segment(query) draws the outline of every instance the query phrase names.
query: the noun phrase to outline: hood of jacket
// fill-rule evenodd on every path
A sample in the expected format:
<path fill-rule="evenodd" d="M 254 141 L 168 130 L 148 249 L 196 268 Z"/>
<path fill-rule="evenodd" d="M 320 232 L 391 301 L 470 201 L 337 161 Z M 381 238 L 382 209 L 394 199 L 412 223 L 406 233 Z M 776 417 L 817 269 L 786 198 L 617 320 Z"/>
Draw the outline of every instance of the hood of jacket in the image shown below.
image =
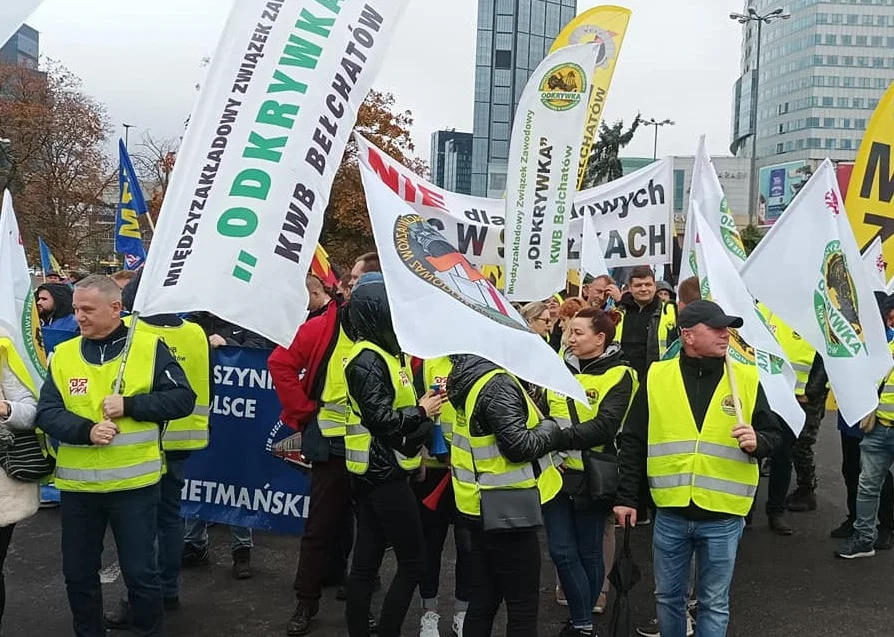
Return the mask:
<path fill-rule="evenodd" d="M 74 314 L 73 305 L 73 292 L 67 285 L 59 283 L 46 283 L 39 286 L 35 293 L 35 297 L 42 290 L 46 290 L 53 298 L 55 306 L 53 312 L 44 320 L 51 322 L 60 318 Z"/>
<path fill-rule="evenodd" d="M 474 384 L 483 376 L 492 371 L 502 369 L 501 367 L 490 361 L 475 355 L 464 354 L 460 355 L 451 355 L 450 359 L 453 364 L 452 370 L 448 377 L 447 388 L 448 399 L 455 406 L 463 406 Z"/>
<path fill-rule="evenodd" d="M 610 343 L 602 355 L 594 359 L 588 359 L 583 362 L 574 355 L 568 350 L 565 352 L 564 359 L 570 370 L 575 374 L 590 374 L 597 375 L 602 374 L 614 367 L 622 365 L 629 365 L 619 343 Z"/>
<path fill-rule="evenodd" d="M 355 341 L 366 340 L 380 347 L 392 355 L 397 356 L 402 352 L 394 331 L 391 316 L 391 312 L 384 281 L 380 273 L 367 273 L 361 277 L 353 289 L 351 298 L 347 305 L 347 313 L 350 324 L 350 330 Z"/>
<path fill-rule="evenodd" d="M 644 306 L 639 305 L 630 292 L 625 292 L 617 304 L 621 308 L 628 312 L 636 312 L 653 313 L 662 307 L 662 300 L 656 295 L 648 305 Z"/>

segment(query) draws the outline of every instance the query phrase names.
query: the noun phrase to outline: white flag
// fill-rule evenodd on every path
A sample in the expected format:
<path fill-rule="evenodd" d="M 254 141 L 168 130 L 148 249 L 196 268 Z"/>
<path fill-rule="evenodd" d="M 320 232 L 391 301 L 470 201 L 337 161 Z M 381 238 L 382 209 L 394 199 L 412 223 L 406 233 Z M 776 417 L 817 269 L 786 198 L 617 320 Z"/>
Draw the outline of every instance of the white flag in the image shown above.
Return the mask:
<path fill-rule="evenodd" d="M 883 254 L 881 237 L 877 236 L 873 241 L 866 249 L 862 255 L 862 259 L 874 291 L 886 292 L 886 265 Z"/>
<path fill-rule="evenodd" d="M 539 64 L 524 89 L 517 108 L 510 142 L 506 194 L 506 250 L 505 261 L 507 298 L 528 301 L 545 299 L 564 286 L 567 274 L 569 225 L 576 191 L 581 135 L 587 117 L 590 78 L 595 70 L 598 50 L 594 43 L 563 47 L 550 54 Z"/>
<path fill-rule="evenodd" d="M 42 0 L 4 0 L 0 5 L 0 47 L 6 44 L 13 34 L 15 34 L 25 21 L 37 8 L 41 4 Z"/>
<path fill-rule="evenodd" d="M 267 2 L 263 0 L 241 0 L 234 4 L 178 156 L 133 309 L 147 315 L 203 309 L 286 346 L 306 316 L 307 296 L 305 278 L 314 256 L 333 180 L 360 107 L 377 72 L 406 0 L 366 0 L 362 2 Z"/>
<path fill-rule="evenodd" d="M 24 364 L 35 389 L 39 391 L 46 374 L 46 359 L 40 334 L 40 323 L 34 299 L 30 275 L 10 194 L 4 190 L 0 215 L 0 297 L 0 327 L 7 332 Z"/>
<path fill-rule="evenodd" d="M 602 241 L 596 230 L 594 216 L 585 213 L 583 223 L 583 237 L 581 253 L 581 265 L 580 270 L 582 274 L 588 274 L 594 277 L 610 274 L 604 256 L 605 248 Z M 585 277 L 581 276 L 581 284 Z"/>
<path fill-rule="evenodd" d="M 521 378 L 579 400 L 585 400 L 583 389 L 562 360 L 543 339 L 529 329 L 525 321 L 489 280 L 472 267 L 468 260 L 432 225 L 416 212 L 373 173 L 361 164 L 361 173 L 372 226 L 390 306 L 394 329 L 402 349 L 409 354 L 426 359 L 452 354 L 471 353 L 490 360 Z"/>
<path fill-rule="evenodd" d="M 862 264 L 860 253 L 845 211 L 833 164 L 827 159 L 808 182 L 751 255 L 742 271 L 742 276 L 752 295 L 761 301 L 821 354 L 842 416 L 849 423 L 857 422 L 875 409 L 878 403 L 878 384 L 891 368 L 892 360 L 868 275 Z"/>
<path fill-rule="evenodd" d="M 702 290 L 708 292 L 704 296 L 718 304 L 728 314 L 741 317 L 744 322 L 742 328 L 730 330 L 729 356 L 742 364 L 757 365 L 761 384 L 771 408 L 784 419 L 795 435 L 799 435 L 805 420 L 805 414 L 795 397 L 796 376 L 780 345 L 767 326 L 733 263 L 729 260 L 726 248 L 722 245 L 701 213 L 699 203 L 695 202 L 689 209 L 690 219 L 697 230 L 696 251 Z"/>

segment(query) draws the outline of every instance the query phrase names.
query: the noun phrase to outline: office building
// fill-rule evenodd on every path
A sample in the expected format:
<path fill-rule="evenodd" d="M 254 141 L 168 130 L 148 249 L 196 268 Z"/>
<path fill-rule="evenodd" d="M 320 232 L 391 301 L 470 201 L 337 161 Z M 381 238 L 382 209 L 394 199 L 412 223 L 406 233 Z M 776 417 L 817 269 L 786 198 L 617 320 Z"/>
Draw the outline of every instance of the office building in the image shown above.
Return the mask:
<path fill-rule="evenodd" d="M 0 49 L 0 64 L 9 64 L 22 65 L 34 70 L 38 69 L 39 53 L 39 32 L 27 25 L 22 25 Z"/>
<path fill-rule="evenodd" d="M 470 194 L 471 190 L 472 134 L 467 132 L 459 132 L 454 129 L 434 131 L 431 137 L 431 158 L 430 162 L 432 182 L 438 186 L 454 192 Z"/>
<path fill-rule="evenodd" d="M 471 188 L 472 194 L 480 196 L 501 197 L 505 191 L 511 127 L 516 108 L 522 92 L 531 74 L 546 55 L 559 32 L 576 14 L 577 0 L 479 0 L 478 9 Z"/>

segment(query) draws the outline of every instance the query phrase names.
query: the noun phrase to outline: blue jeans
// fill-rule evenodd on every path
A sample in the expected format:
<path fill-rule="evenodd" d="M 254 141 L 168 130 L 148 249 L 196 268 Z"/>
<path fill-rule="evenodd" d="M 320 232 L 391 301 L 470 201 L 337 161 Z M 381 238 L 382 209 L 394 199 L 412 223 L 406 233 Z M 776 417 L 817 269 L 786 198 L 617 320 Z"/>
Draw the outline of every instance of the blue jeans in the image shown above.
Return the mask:
<path fill-rule="evenodd" d="M 744 528 L 744 518 L 738 517 L 707 521 L 692 521 L 658 508 L 654 527 L 653 546 L 658 623 L 662 637 L 686 637 L 687 587 L 692 556 L 696 555 L 698 616 L 696 627 L 696 637 L 722 637 L 726 636 L 729 619 L 729 598 L 738 544 Z"/>
<path fill-rule="evenodd" d="M 179 597 L 179 580 L 184 540 L 184 522 L 180 515 L 181 493 L 184 483 L 184 468 L 186 457 L 178 458 L 169 453 L 166 462 L 167 470 L 160 482 L 160 498 L 158 510 L 158 559 L 163 597 L 167 599 Z"/>
<path fill-rule="evenodd" d="M 578 627 L 592 624 L 592 610 L 601 592 L 604 578 L 604 566 L 602 548 L 606 511 L 592 504 L 578 509 L 571 498 L 561 493 L 543 507 L 544 522 L 547 531 L 549 552 L 556 567 L 569 607 L 572 623 Z"/>
<path fill-rule="evenodd" d="M 203 549 L 209 547 L 208 522 L 195 518 L 186 521 L 185 536 L 184 543 L 198 549 Z M 231 537 L 231 551 L 233 552 L 242 548 L 253 548 L 252 532 L 250 528 L 234 526 L 230 525 Z"/>
<path fill-rule="evenodd" d="M 894 428 L 877 424 L 873 430 L 865 435 L 860 444 L 860 458 L 861 468 L 856 499 L 856 519 L 854 523 L 854 541 L 860 544 L 873 544 L 876 536 L 876 523 L 879 507 L 880 491 L 894 460 Z"/>
<path fill-rule="evenodd" d="M 133 617 L 133 633 L 141 637 L 160 637 L 163 633 L 163 610 L 161 585 L 155 548 L 159 495 L 159 484 L 135 490 L 106 493 L 63 492 L 61 499 L 63 573 L 73 618 L 74 633 L 78 637 L 105 637 L 102 591 L 99 574 L 106 526 L 111 526 L 118 552 L 118 559 L 127 589 Z"/>

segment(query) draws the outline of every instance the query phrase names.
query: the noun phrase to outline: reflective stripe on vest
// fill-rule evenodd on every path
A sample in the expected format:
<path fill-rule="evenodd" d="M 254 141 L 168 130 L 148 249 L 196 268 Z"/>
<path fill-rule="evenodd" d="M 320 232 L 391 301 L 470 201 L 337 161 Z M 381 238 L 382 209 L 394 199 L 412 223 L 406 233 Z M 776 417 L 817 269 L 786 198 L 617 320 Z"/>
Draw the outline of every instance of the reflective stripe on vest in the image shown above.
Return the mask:
<path fill-rule="evenodd" d="M 119 432 L 107 446 L 89 445 L 82 446 L 59 444 L 54 484 L 62 491 L 89 492 L 113 492 L 140 488 L 158 483 L 163 469 L 159 427 L 157 423 L 141 422 L 128 417 L 115 419 Z M 78 337 L 58 345 L 50 362 L 50 374 L 62 397 L 66 410 L 92 422 L 103 421 L 102 402 L 112 391 L 121 361 L 120 355 L 99 365 L 87 363 L 81 355 L 82 338 Z M 135 330 L 128 361 L 124 372 L 122 394 L 126 397 L 150 393 L 154 377 L 155 355 L 159 338 L 141 330 Z"/>
<path fill-rule="evenodd" d="M 737 422 L 729 377 L 725 371 L 712 396 L 700 432 L 696 424 L 689 402 L 678 360 L 653 363 L 649 371 L 648 388 L 649 419 L 647 472 L 652 496 L 658 507 L 685 507 L 693 503 L 704 510 L 740 516 L 746 515 L 751 507 L 759 477 L 757 461 L 739 449 L 737 441 L 730 435 Z M 743 418 L 746 423 L 751 422 L 758 391 L 758 374 L 756 368 L 733 362 L 732 367 L 740 397 Z"/>
<path fill-rule="evenodd" d="M 323 436 L 329 438 L 345 436 L 346 431 L 346 424 L 349 412 L 345 374 L 345 368 L 355 343 L 348 337 L 341 325 L 339 325 L 337 340 L 326 366 L 326 373 L 320 398 L 321 405 L 317 417 L 317 422 Z"/>
<path fill-rule="evenodd" d="M 209 442 L 210 392 L 210 346 L 203 330 L 196 324 L 185 321 L 179 325 L 170 327 L 153 325 L 143 320 L 138 320 L 137 331 L 154 335 L 166 344 L 172 356 L 182 368 L 191 387 L 196 395 L 196 406 L 190 416 L 168 422 L 162 436 L 162 447 L 168 451 L 192 451 L 206 448 Z M 129 326 L 132 322 L 132 315 L 124 318 L 124 323 Z"/>
<path fill-rule="evenodd" d="M 388 368 L 394 394 L 392 408 L 395 410 L 416 405 L 418 401 L 412 379 L 412 371 L 408 364 L 402 364 L 400 359 L 368 341 L 360 341 L 353 345 L 345 366 L 366 350 L 371 350 L 381 356 Z M 347 395 L 350 412 L 346 419 L 345 435 L 346 467 L 350 472 L 360 475 L 365 474 L 369 466 L 369 452 L 372 439 L 371 432 L 360 423 L 361 411 L 348 389 Z M 421 466 L 421 455 L 407 457 L 396 450 L 392 450 L 400 468 L 409 471 L 417 469 Z"/>
<path fill-rule="evenodd" d="M 469 420 L 473 416 L 479 395 L 487 383 L 497 375 L 508 373 L 501 370 L 494 370 L 484 375 L 473 384 L 462 409 L 458 409 L 454 426 L 451 453 L 452 482 L 458 510 L 467 515 L 480 516 L 480 491 L 490 489 L 537 489 L 540 502 L 544 503 L 555 497 L 562 487 L 562 477 L 549 454 L 534 463 L 512 463 L 499 450 L 495 435 L 472 436 Z M 541 422 L 537 409 L 519 384 L 519 390 L 524 397 L 527 409 L 526 427 L 531 430 Z"/>
<path fill-rule="evenodd" d="M 575 377 L 583 388 L 588 398 L 587 406 L 577 401 L 575 404 L 579 422 L 584 423 L 597 417 L 601 403 L 610 390 L 616 386 L 630 373 L 633 383 L 632 391 L 628 403 L 628 411 L 638 387 L 636 372 L 631 368 L 623 365 L 619 365 L 606 370 L 600 374 L 576 373 Z M 567 398 L 549 389 L 547 395 L 550 416 L 564 429 L 573 426 Z M 566 452 L 565 464 L 566 468 L 582 472 L 584 468 L 581 450 L 570 450 Z M 591 447 L 592 451 L 601 452 L 605 450 L 605 444 Z"/>

